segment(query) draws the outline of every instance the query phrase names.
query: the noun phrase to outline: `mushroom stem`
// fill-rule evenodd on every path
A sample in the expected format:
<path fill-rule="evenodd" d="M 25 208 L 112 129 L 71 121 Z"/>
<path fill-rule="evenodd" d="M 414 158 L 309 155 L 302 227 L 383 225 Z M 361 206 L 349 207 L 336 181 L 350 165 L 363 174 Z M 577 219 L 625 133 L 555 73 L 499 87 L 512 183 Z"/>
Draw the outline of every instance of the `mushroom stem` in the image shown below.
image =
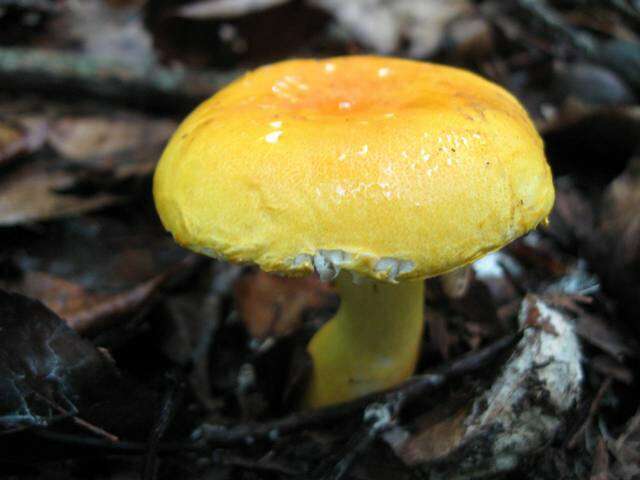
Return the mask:
<path fill-rule="evenodd" d="M 407 281 L 396 284 L 374 281 L 366 281 L 360 284 L 354 284 L 349 273 L 342 273 L 337 280 L 337 286 L 341 299 L 340 307 L 335 317 L 325 324 L 311 340 L 308 349 L 313 361 L 313 372 L 304 402 L 307 407 L 312 408 L 344 402 L 372 392 L 383 390 L 399 384 L 413 373 L 419 353 L 423 325 L 424 281 Z"/>

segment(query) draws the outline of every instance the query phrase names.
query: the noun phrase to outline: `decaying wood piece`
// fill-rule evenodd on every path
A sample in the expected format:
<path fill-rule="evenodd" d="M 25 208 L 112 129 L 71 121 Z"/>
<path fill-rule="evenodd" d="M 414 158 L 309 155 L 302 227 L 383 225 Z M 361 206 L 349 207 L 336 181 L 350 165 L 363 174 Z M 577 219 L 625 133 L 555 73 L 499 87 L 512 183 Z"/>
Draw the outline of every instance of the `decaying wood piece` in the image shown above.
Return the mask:
<path fill-rule="evenodd" d="M 573 408 L 580 396 L 583 377 L 579 342 L 572 323 L 560 312 L 551 308 L 542 299 L 529 295 L 523 302 L 519 316 L 520 327 L 526 328 L 523 337 L 491 386 L 485 391 L 456 412 L 426 426 L 418 433 L 412 435 L 399 427 L 385 434 L 385 439 L 408 465 L 422 465 L 429 478 L 480 478 L 515 469 L 526 455 L 538 449 L 550 440 L 562 425 L 568 411 Z"/>

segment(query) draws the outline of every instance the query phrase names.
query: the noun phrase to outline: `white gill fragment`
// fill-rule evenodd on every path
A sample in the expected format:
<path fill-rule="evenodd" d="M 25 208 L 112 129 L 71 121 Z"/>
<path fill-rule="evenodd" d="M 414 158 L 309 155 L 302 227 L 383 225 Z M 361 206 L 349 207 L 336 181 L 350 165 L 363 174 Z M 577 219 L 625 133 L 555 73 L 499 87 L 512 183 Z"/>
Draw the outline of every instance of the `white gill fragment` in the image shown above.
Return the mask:
<path fill-rule="evenodd" d="M 307 254 L 298 254 L 294 259 L 292 263 L 292 267 L 297 268 L 303 268 L 308 266 L 310 267 L 313 263 L 313 258 L 311 255 Z"/>
<path fill-rule="evenodd" d="M 414 261 L 406 260 L 402 260 L 390 257 L 380 258 L 375 265 L 373 270 L 377 273 L 384 273 L 383 277 L 391 282 L 395 282 L 400 275 L 411 272 L 415 267 Z"/>
<path fill-rule="evenodd" d="M 327 281 L 335 279 L 340 272 L 342 266 L 351 263 L 351 255 L 341 250 L 320 250 L 313 256 L 313 263 L 316 270 L 322 281 Z"/>
<path fill-rule="evenodd" d="M 188 248 L 201 254 L 221 261 L 225 261 L 226 260 L 225 256 L 221 253 L 211 248 L 207 247 L 202 247 L 195 245 L 190 245 Z"/>
<path fill-rule="evenodd" d="M 560 312 L 551 308 L 538 297 L 528 295 L 523 302 L 519 315 L 520 327 L 527 327 L 522 338 L 490 387 L 464 407 L 414 434 L 397 427 L 384 438 L 407 464 L 420 466 L 428 479 L 471 479 L 493 477 L 515 469 L 531 453 L 538 450 L 551 440 L 563 423 L 567 415 L 580 398 L 583 378 L 580 347 L 572 322 Z"/>

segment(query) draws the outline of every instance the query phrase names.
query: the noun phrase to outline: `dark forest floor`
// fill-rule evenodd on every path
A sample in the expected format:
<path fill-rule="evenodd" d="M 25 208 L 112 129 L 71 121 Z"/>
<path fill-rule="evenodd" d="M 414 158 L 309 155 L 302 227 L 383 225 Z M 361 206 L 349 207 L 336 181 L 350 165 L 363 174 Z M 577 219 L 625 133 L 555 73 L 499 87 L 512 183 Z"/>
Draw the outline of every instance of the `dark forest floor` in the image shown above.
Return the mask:
<path fill-rule="evenodd" d="M 640 16 L 640 3 L 629 0 L 554 1 L 312 0 L 171 1 L 167 0 L 5 0 L 0 2 L 0 477 L 20 479 L 154 479 L 372 479 L 466 478 L 478 469 L 461 467 L 474 453 L 454 432 L 455 415 L 489 388 L 528 335 L 518 328 L 518 317 L 535 330 L 546 326 L 532 311 L 549 308 L 574 327 L 582 345 L 584 378 L 579 402 L 562 415 L 553 436 L 535 448 L 522 450 L 507 479 L 640 479 Z M 437 279 L 427 280 L 426 329 L 417 376 L 396 390 L 337 407 L 311 412 L 296 411 L 294 397 L 309 368 L 304 349 L 309 336 L 334 313 L 339 301 L 332 288 L 315 277 L 287 279 L 197 256 L 180 249 L 160 227 L 151 198 L 151 174 L 167 139 L 187 112 L 243 71 L 280 58 L 378 53 L 423 59 L 468 68 L 508 88 L 524 103 L 541 133 L 556 180 L 557 201 L 549 224 L 475 265 L 453 287 Z M 380 408 L 391 414 L 383 430 L 368 420 Z M 488 452 L 501 432 L 485 431 L 481 439 Z M 533 408 L 540 399 L 531 397 L 522 408 Z"/>

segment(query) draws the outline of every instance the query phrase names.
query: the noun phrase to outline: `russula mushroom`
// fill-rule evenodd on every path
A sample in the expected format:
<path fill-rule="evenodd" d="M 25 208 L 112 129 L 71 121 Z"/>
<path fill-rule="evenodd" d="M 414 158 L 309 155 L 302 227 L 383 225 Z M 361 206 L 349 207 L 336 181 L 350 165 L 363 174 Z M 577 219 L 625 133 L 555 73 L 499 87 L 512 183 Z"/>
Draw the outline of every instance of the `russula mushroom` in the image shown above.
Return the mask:
<path fill-rule="evenodd" d="M 316 270 L 324 280 L 336 278 L 341 301 L 338 313 L 311 339 L 308 349 L 313 361 L 313 373 L 304 401 L 309 408 L 338 403 L 398 384 L 412 374 L 418 356 L 423 326 L 423 279 L 450 271 L 505 245 L 545 220 L 554 201 L 554 187 L 540 138 L 520 103 L 501 87 L 460 69 L 414 61 L 371 56 L 352 56 L 321 60 L 290 60 L 263 67 L 241 77 L 198 107 L 179 127 L 162 156 L 154 177 L 154 198 L 162 222 L 179 244 L 201 253 L 229 261 L 254 263 L 266 271 L 298 276 Z"/>

